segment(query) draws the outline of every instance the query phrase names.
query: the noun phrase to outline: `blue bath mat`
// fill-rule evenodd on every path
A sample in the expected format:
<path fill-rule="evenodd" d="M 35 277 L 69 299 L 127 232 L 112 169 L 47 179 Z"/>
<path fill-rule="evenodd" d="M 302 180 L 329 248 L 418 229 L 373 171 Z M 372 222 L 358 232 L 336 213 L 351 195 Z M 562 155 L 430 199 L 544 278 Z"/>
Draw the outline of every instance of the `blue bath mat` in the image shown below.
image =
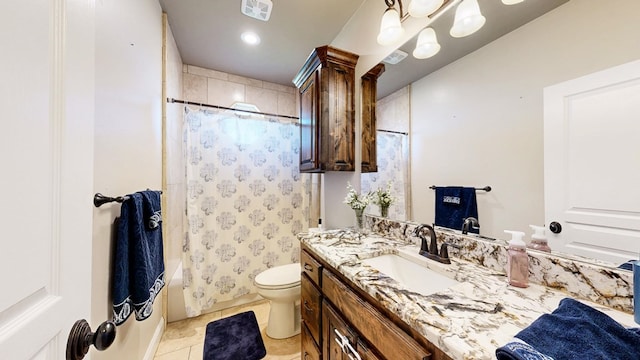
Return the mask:
<path fill-rule="evenodd" d="M 266 356 L 266 350 L 255 315 L 253 311 L 249 311 L 211 322 L 207 325 L 204 345 L 203 360 L 259 360 Z"/>

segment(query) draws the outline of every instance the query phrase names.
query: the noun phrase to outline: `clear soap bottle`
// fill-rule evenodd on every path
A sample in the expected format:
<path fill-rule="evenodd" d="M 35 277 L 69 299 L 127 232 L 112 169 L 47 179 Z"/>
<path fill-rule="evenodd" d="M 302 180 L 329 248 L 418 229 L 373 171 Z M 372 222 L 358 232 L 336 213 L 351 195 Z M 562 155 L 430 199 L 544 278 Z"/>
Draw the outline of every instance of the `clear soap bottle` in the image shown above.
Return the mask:
<path fill-rule="evenodd" d="M 531 238 L 531 241 L 528 247 L 532 249 L 538 250 L 540 251 L 551 252 L 551 250 L 547 243 L 547 239 L 545 235 L 545 228 L 541 226 L 529 225 L 535 231 Z"/>
<path fill-rule="evenodd" d="M 507 271 L 508 281 L 510 285 L 523 288 L 528 287 L 529 267 L 529 261 L 526 249 L 526 245 L 522 239 L 525 234 L 519 231 L 513 231 L 505 230 L 505 233 L 509 233 L 513 236 L 509 243 L 508 250 Z"/>

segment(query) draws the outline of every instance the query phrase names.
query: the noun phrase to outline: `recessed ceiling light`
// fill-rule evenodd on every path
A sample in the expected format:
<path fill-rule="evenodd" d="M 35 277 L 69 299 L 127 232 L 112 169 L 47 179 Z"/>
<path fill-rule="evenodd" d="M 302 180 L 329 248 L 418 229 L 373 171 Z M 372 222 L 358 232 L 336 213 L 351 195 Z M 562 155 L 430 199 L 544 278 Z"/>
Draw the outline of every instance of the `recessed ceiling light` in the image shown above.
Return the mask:
<path fill-rule="evenodd" d="M 250 45 L 256 45 L 260 43 L 260 37 L 255 33 L 248 31 L 241 34 L 241 39 L 246 43 Z"/>

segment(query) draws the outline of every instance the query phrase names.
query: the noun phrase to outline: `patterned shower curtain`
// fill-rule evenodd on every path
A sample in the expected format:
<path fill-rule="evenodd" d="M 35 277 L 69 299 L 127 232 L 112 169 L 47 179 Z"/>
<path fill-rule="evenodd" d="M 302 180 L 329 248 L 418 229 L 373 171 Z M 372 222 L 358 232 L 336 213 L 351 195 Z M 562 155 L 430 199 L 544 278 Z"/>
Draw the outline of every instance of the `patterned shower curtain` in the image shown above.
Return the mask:
<path fill-rule="evenodd" d="M 299 261 L 299 243 L 295 235 L 307 228 L 308 200 L 298 167 L 299 131 L 296 124 L 280 118 L 267 118 L 261 115 L 246 115 L 227 110 L 195 110 L 186 108 L 185 122 L 186 182 L 187 186 L 186 233 L 183 249 L 183 276 L 185 301 L 188 317 L 196 316 L 211 308 L 216 303 L 231 300 L 256 291 L 252 281 L 257 274 L 271 267 Z"/>
<path fill-rule="evenodd" d="M 361 177 L 361 190 L 364 194 L 369 191 L 374 191 L 379 188 L 386 189 L 389 182 L 392 184 L 392 194 L 396 201 L 389 207 L 388 217 L 391 219 L 405 221 L 410 216 L 408 203 L 406 199 L 409 199 L 408 176 L 408 145 L 407 135 L 393 133 L 377 132 L 376 145 L 378 172 L 372 173 L 363 173 Z M 380 215 L 380 210 L 378 206 L 374 204 L 370 204 L 364 212 L 374 215 Z"/>

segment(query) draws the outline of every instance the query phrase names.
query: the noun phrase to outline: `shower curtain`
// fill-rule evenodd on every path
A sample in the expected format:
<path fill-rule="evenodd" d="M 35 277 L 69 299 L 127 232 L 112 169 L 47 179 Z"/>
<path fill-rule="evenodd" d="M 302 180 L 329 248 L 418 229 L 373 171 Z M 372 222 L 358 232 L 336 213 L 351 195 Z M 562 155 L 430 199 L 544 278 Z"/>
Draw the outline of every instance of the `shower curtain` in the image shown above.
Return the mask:
<path fill-rule="evenodd" d="M 268 268 L 299 261 L 299 243 L 295 235 L 308 227 L 308 199 L 298 166 L 299 130 L 296 124 L 283 119 L 223 110 L 197 110 L 186 108 L 184 145 L 186 160 L 187 201 L 185 219 L 186 234 L 183 245 L 183 274 L 185 303 L 188 317 L 200 315 L 217 303 L 230 300 L 256 292 L 253 281 L 256 275 Z"/>
<path fill-rule="evenodd" d="M 378 131 L 376 139 L 376 145 L 378 172 L 372 173 L 363 173 L 361 177 L 361 190 L 364 194 L 369 191 L 375 191 L 379 188 L 386 190 L 389 181 L 392 186 L 392 195 L 395 199 L 388 211 L 388 218 L 403 221 L 409 218 L 409 208 L 407 200 L 409 196 L 408 178 L 409 174 L 408 169 L 408 140 L 406 134 L 389 133 Z M 380 215 L 379 205 L 371 204 L 366 208 L 365 212 L 374 215 Z"/>

